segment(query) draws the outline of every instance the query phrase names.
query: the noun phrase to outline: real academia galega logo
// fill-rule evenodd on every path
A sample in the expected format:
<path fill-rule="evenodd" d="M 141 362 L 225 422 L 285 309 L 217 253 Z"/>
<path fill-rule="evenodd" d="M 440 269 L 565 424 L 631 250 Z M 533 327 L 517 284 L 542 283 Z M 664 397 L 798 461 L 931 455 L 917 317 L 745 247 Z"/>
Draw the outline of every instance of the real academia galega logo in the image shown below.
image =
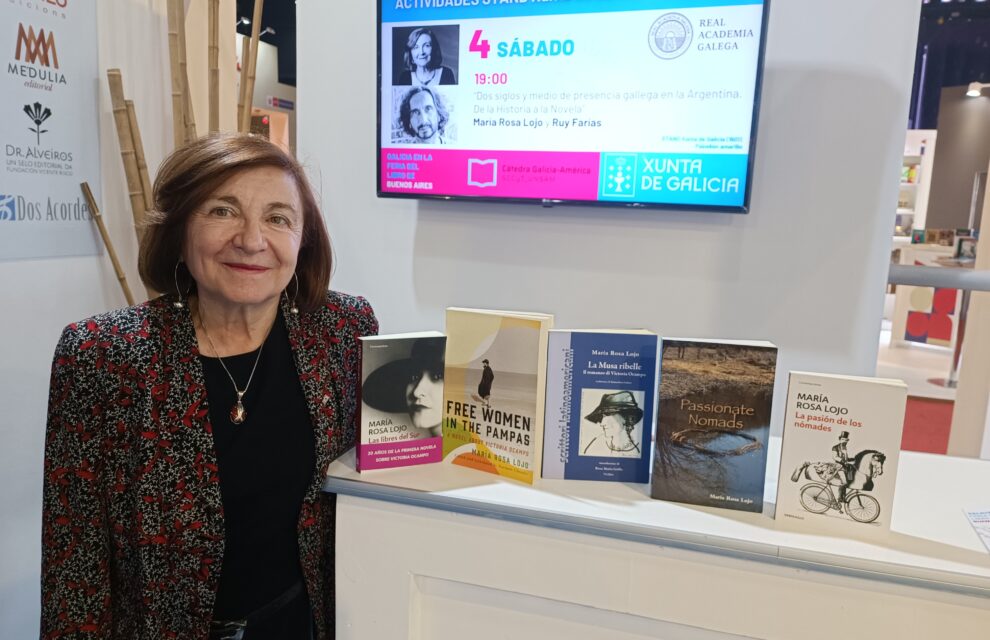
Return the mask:
<path fill-rule="evenodd" d="M 661 15 L 651 26 L 648 39 L 651 51 L 658 57 L 664 59 L 671 59 L 679 57 L 686 52 L 691 43 L 693 36 L 693 29 L 692 24 L 684 15 L 672 12 Z"/>

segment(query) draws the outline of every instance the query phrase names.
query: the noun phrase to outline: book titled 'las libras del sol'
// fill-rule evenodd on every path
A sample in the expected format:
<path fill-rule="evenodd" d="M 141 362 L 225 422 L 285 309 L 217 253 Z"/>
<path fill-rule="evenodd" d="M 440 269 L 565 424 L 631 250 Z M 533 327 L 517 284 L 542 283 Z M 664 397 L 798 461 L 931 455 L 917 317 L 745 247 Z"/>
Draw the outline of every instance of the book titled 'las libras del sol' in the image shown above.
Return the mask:
<path fill-rule="evenodd" d="M 651 493 L 653 498 L 693 504 L 756 512 L 762 512 L 777 349 L 772 343 L 751 341 L 724 341 L 664 338 L 662 344 L 658 420 Z"/>
<path fill-rule="evenodd" d="M 443 462 L 472 468 L 530 484 L 541 470 L 547 345 L 548 333 L 554 318 L 549 314 L 474 309 L 448 308 L 446 314 L 447 351 L 446 358 L 443 427 Z"/>
<path fill-rule="evenodd" d="M 359 472 L 437 462 L 441 460 L 441 429 L 443 405 L 445 337 L 439 331 L 362 337 L 362 379 L 360 421 L 357 446 L 356 467 Z"/>

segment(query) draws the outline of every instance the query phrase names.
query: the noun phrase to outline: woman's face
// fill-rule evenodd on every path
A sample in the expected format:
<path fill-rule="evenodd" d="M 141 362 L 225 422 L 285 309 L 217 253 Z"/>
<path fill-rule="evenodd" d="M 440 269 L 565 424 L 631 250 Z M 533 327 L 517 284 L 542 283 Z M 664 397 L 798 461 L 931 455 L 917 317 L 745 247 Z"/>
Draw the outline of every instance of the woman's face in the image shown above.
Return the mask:
<path fill-rule="evenodd" d="M 618 413 L 604 415 L 600 425 L 606 437 L 614 442 L 622 442 L 625 438 L 623 437 L 625 432 L 625 420 L 622 414 Z"/>
<path fill-rule="evenodd" d="M 430 62 L 432 55 L 432 39 L 430 35 L 426 34 L 420 34 L 411 50 L 411 57 L 415 65 L 419 67 L 424 67 Z"/>
<path fill-rule="evenodd" d="M 300 196 L 294 179 L 289 173 L 274 167 L 257 167 L 243 170 L 235 174 L 206 199 L 191 216 L 186 229 L 183 258 L 196 283 L 200 303 L 228 307 L 264 306 L 276 301 L 293 276 L 302 238 L 303 216 Z"/>
<path fill-rule="evenodd" d="M 407 407 L 414 427 L 421 429 L 429 429 L 439 426 L 441 422 L 443 401 L 443 373 L 434 373 L 427 369 L 414 372 L 406 386 L 406 395 Z"/>

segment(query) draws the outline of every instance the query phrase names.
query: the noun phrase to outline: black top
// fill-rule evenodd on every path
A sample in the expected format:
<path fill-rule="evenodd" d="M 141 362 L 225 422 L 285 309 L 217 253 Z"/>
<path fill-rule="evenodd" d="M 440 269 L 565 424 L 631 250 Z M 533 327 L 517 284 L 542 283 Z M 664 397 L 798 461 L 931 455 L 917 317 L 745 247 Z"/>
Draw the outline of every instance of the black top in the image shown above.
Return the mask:
<path fill-rule="evenodd" d="M 295 365 L 284 321 L 280 312 L 262 350 L 255 375 L 243 398 L 247 419 L 240 425 L 232 424 L 229 413 L 236 402 L 235 388 L 218 359 L 202 356 L 208 401 L 216 453 L 225 524 L 225 548 L 214 614 L 216 620 L 239 620 L 273 600 L 303 578 L 299 557 L 297 523 L 304 495 L 314 476 L 315 452 L 313 428 Z M 310 608 L 304 594 L 244 637 L 253 638 L 309 638 Z M 227 357 L 223 361 L 241 389 L 248 382 L 258 351 Z"/>
<path fill-rule="evenodd" d="M 449 67 L 443 66 L 440 69 L 440 77 L 439 82 L 430 84 L 448 85 L 452 85 L 456 84 L 455 76 L 452 70 Z M 412 85 L 412 71 L 407 69 L 400 73 L 398 80 L 395 84 L 400 85 Z"/>

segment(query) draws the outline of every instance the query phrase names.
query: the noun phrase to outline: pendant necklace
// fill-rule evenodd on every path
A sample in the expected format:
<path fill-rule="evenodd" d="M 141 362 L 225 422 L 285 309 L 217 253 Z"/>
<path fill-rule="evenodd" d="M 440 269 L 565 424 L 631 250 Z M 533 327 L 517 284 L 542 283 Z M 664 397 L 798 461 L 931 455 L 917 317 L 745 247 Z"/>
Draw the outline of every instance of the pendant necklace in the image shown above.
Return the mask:
<path fill-rule="evenodd" d="M 430 74 L 428 79 L 423 80 L 421 75 L 417 68 L 417 78 L 421 81 L 422 86 L 428 86 L 433 81 L 436 76 L 438 70 L 434 69 Z"/>
<path fill-rule="evenodd" d="M 224 362 L 210 336 L 200 315 L 200 325 L 209 343 L 221 365 L 234 387 L 237 396 L 237 400 L 230 410 L 229 416 L 232 423 L 236 425 L 242 424 L 246 419 L 247 413 L 242 401 L 243 397 L 249 388 L 258 365 L 264 345 L 267 340 L 267 333 L 265 339 L 259 347 L 257 355 L 248 380 L 243 390 L 238 388 L 236 381 Z"/>

